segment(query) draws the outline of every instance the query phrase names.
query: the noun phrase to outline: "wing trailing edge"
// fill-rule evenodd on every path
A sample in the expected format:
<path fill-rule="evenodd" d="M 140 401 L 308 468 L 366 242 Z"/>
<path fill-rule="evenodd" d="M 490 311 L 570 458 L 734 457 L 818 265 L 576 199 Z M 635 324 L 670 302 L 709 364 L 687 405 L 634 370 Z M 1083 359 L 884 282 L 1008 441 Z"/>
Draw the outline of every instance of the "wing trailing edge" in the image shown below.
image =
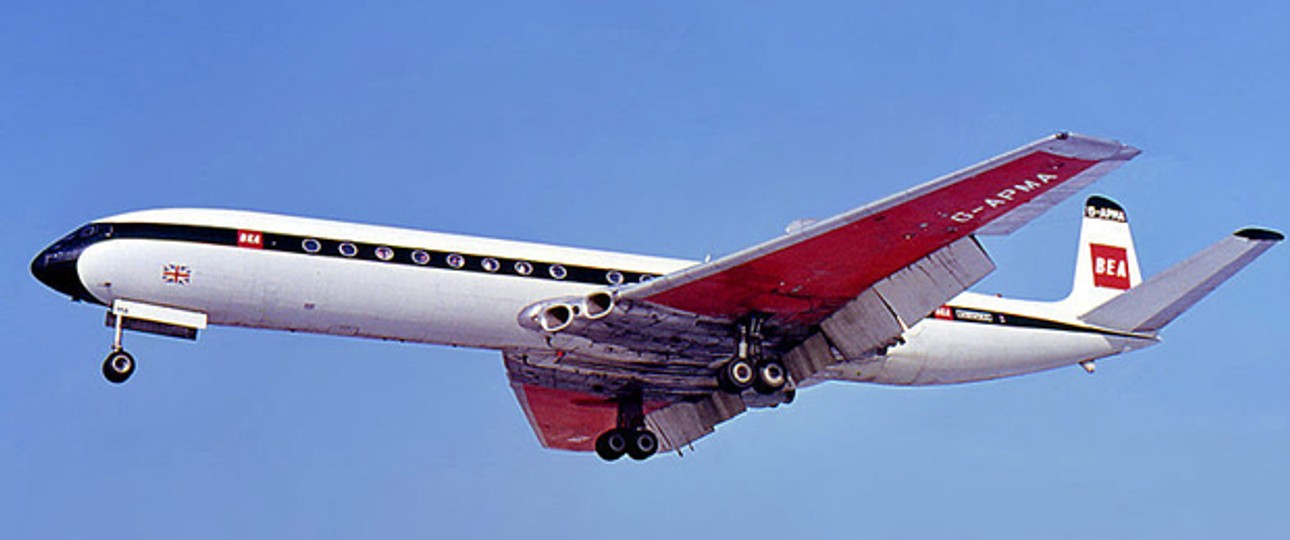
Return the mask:
<path fill-rule="evenodd" d="M 796 381 L 808 380 L 821 370 L 839 362 L 882 353 L 898 339 L 906 329 L 924 318 L 936 308 L 968 288 L 994 270 L 995 266 L 975 239 L 969 236 L 935 252 L 884 279 L 862 293 L 819 324 L 819 330 L 787 353 L 783 361 Z"/>

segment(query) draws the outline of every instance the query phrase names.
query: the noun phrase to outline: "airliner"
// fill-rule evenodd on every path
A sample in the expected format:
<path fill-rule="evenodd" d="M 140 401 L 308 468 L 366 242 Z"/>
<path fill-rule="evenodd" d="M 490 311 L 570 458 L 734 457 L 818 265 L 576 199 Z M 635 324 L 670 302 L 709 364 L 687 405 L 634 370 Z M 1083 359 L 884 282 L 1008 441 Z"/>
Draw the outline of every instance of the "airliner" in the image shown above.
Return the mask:
<path fill-rule="evenodd" d="M 1279 231 L 1246 227 L 1149 279 L 1142 278 L 1125 208 L 1107 196 L 1091 195 L 1083 206 L 1074 284 L 1068 297 L 1054 302 L 1030 301 L 966 292 L 995 267 L 976 237 L 1009 234 L 1141 153 L 1119 142 L 1070 133 L 1061 133 L 823 221 L 795 221 L 783 235 L 726 256 L 702 262 L 234 210 L 162 209 L 132 212 L 94 220 L 51 244 L 32 261 L 31 271 L 39 281 L 74 300 L 104 307 L 114 339 L 101 371 L 110 383 L 125 383 L 137 366 L 123 346 L 124 330 L 193 340 L 210 324 L 499 350 L 515 394 L 542 447 L 597 453 L 603 460 L 645 459 L 661 451 L 679 451 L 749 408 L 774 407 L 794 400 L 799 390 L 830 380 L 906 386 L 968 383 L 1075 365 L 1092 373 L 1098 359 L 1155 345 L 1161 329 L 1284 237 Z"/>

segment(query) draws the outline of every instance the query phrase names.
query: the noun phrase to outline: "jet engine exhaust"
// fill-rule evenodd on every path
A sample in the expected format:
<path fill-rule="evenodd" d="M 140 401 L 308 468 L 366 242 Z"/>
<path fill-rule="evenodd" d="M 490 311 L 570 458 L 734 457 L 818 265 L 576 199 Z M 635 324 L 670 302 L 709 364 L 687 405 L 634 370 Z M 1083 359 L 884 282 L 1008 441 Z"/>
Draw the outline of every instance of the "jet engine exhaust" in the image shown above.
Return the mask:
<path fill-rule="evenodd" d="M 604 317 L 611 313 L 615 307 L 616 301 L 613 295 L 607 291 L 597 291 L 586 296 L 583 301 L 582 315 L 589 320 L 596 320 Z"/>
<path fill-rule="evenodd" d="M 542 309 L 538 317 L 538 321 L 542 329 L 547 332 L 553 333 L 561 331 L 567 328 L 573 321 L 576 310 L 574 306 L 562 303 L 557 303 L 549 305 Z"/>

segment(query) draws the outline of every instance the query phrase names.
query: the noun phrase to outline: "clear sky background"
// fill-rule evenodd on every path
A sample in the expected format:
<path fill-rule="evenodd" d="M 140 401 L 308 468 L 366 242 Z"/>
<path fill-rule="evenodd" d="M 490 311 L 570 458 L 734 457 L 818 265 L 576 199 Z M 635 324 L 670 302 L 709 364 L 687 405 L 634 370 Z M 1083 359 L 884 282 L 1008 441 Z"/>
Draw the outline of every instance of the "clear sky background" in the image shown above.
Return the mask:
<path fill-rule="evenodd" d="M 826 2 L 470 3 L 468 9 L 423 2 L 10 2 L 0 8 L 0 176 L 7 202 L 0 225 L 0 333 L 5 350 L 0 388 L 0 538 L 26 538 L 723 537 L 838 538 L 1285 538 L 1290 464 L 1290 370 L 1286 350 L 1290 247 L 1274 249 L 1166 330 L 1162 346 L 1100 363 L 1093 377 L 1075 367 L 984 384 L 922 389 L 832 384 L 802 392 L 792 406 L 745 414 L 696 444 L 694 453 L 616 464 L 538 447 L 493 352 L 216 328 L 194 343 L 140 335 L 126 337 L 140 370 L 123 388 L 105 383 L 98 369 L 111 341 L 101 308 L 69 303 L 31 278 L 27 266 L 39 249 L 87 220 L 128 210 L 172 206 L 232 207 L 692 258 L 720 255 L 777 235 L 793 219 L 838 213 L 1064 129 L 1118 139 L 1145 150 L 1138 159 L 1016 234 L 985 241 L 1000 269 L 975 289 L 1031 298 L 1061 298 L 1070 286 L 1082 197 L 1105 192 L 1128 207 L 1145 273 L 1151 275 L 1244 225 L 1290 229 L 1285 171 L 1290 87 L 1290 15 L 1282 2 L 1001 2 L 988 9 L 959 2 Z"/>

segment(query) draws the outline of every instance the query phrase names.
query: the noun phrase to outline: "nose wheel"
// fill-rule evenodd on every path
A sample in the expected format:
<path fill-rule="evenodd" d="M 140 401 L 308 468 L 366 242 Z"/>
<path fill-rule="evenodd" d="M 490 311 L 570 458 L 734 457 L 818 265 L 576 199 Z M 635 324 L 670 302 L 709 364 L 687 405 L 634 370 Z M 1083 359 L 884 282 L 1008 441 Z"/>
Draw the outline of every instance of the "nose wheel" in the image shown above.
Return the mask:
<path fill-rule="evenodd" d="M 110 353 L 104 361 L 102 367 L 103 374 L 108 381 L 117 384 L 123 383 L 133 374 L 136 365 L 133 356 L 121 348 Z"/>

